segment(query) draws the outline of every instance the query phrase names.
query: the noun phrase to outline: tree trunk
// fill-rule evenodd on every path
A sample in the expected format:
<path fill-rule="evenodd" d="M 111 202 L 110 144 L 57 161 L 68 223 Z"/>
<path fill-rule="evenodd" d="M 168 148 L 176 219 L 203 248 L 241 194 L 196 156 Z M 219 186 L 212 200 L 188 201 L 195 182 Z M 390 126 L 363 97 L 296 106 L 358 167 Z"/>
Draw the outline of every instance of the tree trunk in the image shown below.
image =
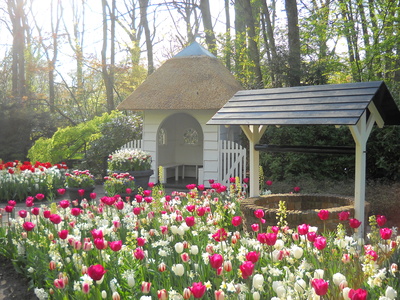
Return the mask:
<path fill-rule="evenodd" d="M 231 71 L 231 59 L 232 49 L 230 27 L 230 17 L 229 4 L 229 0 L 224 0 L 225 2 L 224 9 L 225 7 L 226 28 L 225 26 L 226 34 L 226 43 L 224 52 L 225 60 L 225 64 L 227 68 L 227 69 Z"/>
<path fill-rule="evenodd" d="M 300 86 L 301 68 L 301 63 L 300 40 L 298 20 L 297 0 L 285 0 L 285 7 L 287 16 L 288 28 L 288 42 L 289 50 L 288 63 L 289 67 L 288 74 L 288 86 Z"/>
<path fill-rule="evenodd" d="M 147 16 L 147 10 L 149 2 L 149 0 L 140 0 L 140 9 L 141 19 L 140 17 L 142 27 L 144 28 L 145 37 L 146 41 L 147 59 L 148 67 L 148 75 L 149 75 L 154 72 L 153 50 L 153 48 L 150 31 Z"/>
<path fill-rule="evenodd" d="M 108 34 L 108 29 L 107 16 L 108 18 L 107 9 L 108 7 L 107 0 L 102 0 L 103 24 L 103 42 L 101 54 L 102 58 L 102 73 L 103 79 L 105 86 L 106 91 L 107 111 L 110 112 L 115 109 L 113 95 L 113 74 L 111 70 L 112 66 L 110 66 L 110 71 L 107 65 L 107 56 Z M 115 18 L 112 17 L 116 14 L 110 13 L 111 22 L 115 22 Z M 113 41 L 111 38 L 111 44 Z M 112 0 L 114 5 L 114 0 Z M 110 35 L 113 37 L 113 34 Z M 115 54 L 110 54 L 113 55 Z"/>
<path fill-rule="evenodd" d="M 217 55 L 217 50 L 216 39 L 213 28 L 212 24 L 211 15 L 210 11 L 209 0 L 200 0 L 200 9 L 202 14 L 203 26 L 204 26 L 206 43 L 208 47 L 208 50 L 215 55 Z"/>

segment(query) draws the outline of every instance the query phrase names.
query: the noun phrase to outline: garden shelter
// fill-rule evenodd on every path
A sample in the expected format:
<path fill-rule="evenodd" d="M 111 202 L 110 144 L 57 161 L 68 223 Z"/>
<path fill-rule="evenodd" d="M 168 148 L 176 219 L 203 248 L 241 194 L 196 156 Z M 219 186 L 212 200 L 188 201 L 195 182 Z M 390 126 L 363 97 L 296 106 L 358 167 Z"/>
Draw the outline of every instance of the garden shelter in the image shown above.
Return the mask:
<path fill-rule="evenodd" d="M 356 167 L 355 176 L 355 217 L 363 223 L 358 232 L 360 236 L 364 235 L 365 218 L 364 214 L 366 165 L 366 146 L 369 135 L 375 123 L 381 128 L 385 125 L 400 125 L 400 112 L 389 90 L 383 81 L 324 85 L 238 91 L 211 119 L 207 124 L 214 125 L 240 125 L 249 140 L 250 148 L 250 197 L 259 196 L 259 155 L 256 146 L 268 125 L 286 126 L 291 125 L 327 125 L 348 126 L 355 142 Z"/>
<path fill-rule="evenodd" d="M 181 182 L 183 178 L 192 178 L 196 181 L 190 183 L 207 184 L 209 179 L 213 179 L 218 182 L 229 183 L 229 177 L 239 176 L 243 178 L 246 171 L 246 149 L 239 144 L 240 138 L 240 126 L 206 126 L 207 121 L 239 90 L 244 89 L 229 71 L 217 58 L 198 43 L 194 42 L 163 64 L 153 73 L 130 95 L 116 108 L 122 110 L 143 111 L 143 123 L 142 140 L 138 141 L 127 147 L 140 148 L 152 154 L 154 175 L 150 180 L 156 183 L 159 178 L 162 183 Z"/>

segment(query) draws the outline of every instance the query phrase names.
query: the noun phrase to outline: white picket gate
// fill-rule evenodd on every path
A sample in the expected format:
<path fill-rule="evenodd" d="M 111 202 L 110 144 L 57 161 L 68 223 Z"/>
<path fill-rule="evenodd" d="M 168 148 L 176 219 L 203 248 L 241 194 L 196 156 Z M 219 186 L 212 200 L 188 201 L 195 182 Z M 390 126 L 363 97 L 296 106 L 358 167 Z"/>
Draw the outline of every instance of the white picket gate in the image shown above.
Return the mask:
<path fill-rule="evenodd" d="M 230 179 L 232 177 L 239 177 L 241 180 L 246 177 L 246 148 L 235 142 L 226 140 L 221 140 L 220 143 L 220 175 L 219 173 L 220 178 L 219 182 L 225 185 L 229 185 Z"/>
<path fill-rule="evenodd" d="M 134 140 L 132 141 L 131 141 L 122 146 L 120 149 L 142 149 L 143 141 L 144 140 Z"/>

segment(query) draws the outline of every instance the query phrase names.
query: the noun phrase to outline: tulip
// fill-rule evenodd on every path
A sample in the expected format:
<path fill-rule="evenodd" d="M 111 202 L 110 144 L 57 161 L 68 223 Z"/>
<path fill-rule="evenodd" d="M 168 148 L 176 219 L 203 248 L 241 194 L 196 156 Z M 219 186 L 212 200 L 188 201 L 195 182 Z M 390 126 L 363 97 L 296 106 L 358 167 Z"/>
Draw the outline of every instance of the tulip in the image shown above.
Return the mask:
<path fill-rule="evenodd" d="M 301 188 L 297 186 L 293 188 L 293 189 L 295 193 L 299 193 L 301 189 Z"/>
<path fill-rule="evenodd" d="M 151 282 L 144 282 L 143 280 L 141 287 L 141 292 L 145 294 L 148 294 L 150 292 L 151 288 Z"/>
<path fill-rule="evenodd" d="M 352 289 L 351 288 L 348 294 L 348 297 L 353 300 L 366 300 L 367 298 L 368 293 L 367 291 L 360 288 L 356 290 Z"/>
<path fill-rule="evenodd" d="M 265 214 L 263 210 L 259 209 L 254 211 L 254 216 L 259 219 L 263 218 Z"/>
<path fill-rule="evenodd" d="M 223 291 L 221 290 L 217 290 L 214 292 L 215 300 L 223 300 L 225 299 L 225 295 Z"/>
<path fill-rule="evenodd" d="M 242 221 L 242 218 L 239 216 L 235 216 L 233 217 L 232 218 L 232 222 L 231 220 L 232 225 L 236 227 L 240 225 L 241 225 Z"/>
<path fill-rule="evenodd" d="M 83 282 L 82 285 L 82 291 L 84 294 L 88 294 L 90 291 L 90 284 L 87 282 Z"/>
<path fill-rule="evenodd" d="M 224 260 L 222 255 L 218 254 L 214 254 L 211 256 L 209 256 L 209 261 L 212 268 L 217 269 L 222 266 Z"/>
<path fill-rule="evenodd" d="M 368 250 L 365 255 L 366 257 L 373 261 L 377 261 L 378 257 L 378 254 L 373 250 Z"/>
<path fill-rule="evenodd" d="M 341 211 L 343 212 L 338 213 L 338 217 L 340 221 L 344 221 L 348 220 L 349 216 L 350 216 L 350 212 L 346 211 Z"/>
<path fill-rule="evenodd" d="M 58 189 L 57 188 L 57 193 L 60 195 L 64 195 L 66 193 L 66 189 L 62 188 Z"/>
<path fill-rule="evenodd" d="M 231 261 L 224 261 L 223 264 L 223 269 L 227 272 L 228 272 L 232 271 L 233 267 Z"/>
<path fill-rule="evenodd" d="M 251 227 L 254 232 L 258 232 L 259 230 L 259 224 L 252 224 Z"/>
<path fill-rule="evenodd" d="M 391 238 L 392 234 L 392 230 L 389 228 L 380 228 L 380 234 L 382 239 L 387 240 Z"/>
<path fill-rule="evenodd" d="M 49 264 L 49 270 L 53 271 L 54 270 L 56 269 L 56 265 L 55 261 L 50 261 Z"/>
<path fill-rule="evenodd" d="M 212 235 L 213 239 L 218 242 L 225 241 L 227 239 L 228 235 L 228 233 L 224 230 L 226 229 L 222 228 L 218 230 L 217 231 L 217 232 Z"/>
<path fill-rule="evenodd" d="M 312 287 L 313 287 L 316 294 L 320 296 L 322 296 L 326 294 L 328 290 L 329 284 L 329 282 L 328 282 L 323 279 L 316 278 L 312 280 Z"/>
<path fill-rule="evenodd" d="M 314 243 L 316 238 L 317 237 L 316 232 L 308 232 L 307 235 L 307 240 L 310 242 Z"/>
<path fill-rule="evenodd" d="M 362 222 L 356 219 L 350 219 L 349 222 L 350 227 L 354 229 L 356 229 L 360 226 Z"/>
<path fill-rule="evenodd" d="M 385 297 L 389 298 L 390 299 L 396 299 L 397 295 L 397 291 L 393 288 L 394 287 L 388 286 L 385 291 Z"/>
<path fill-rule="evenodd" d="M 45 195 L 40 193 L 36 194 L 35 198 L 39 200 L 43 200 L 45 197 Z"/>
<path fill-rule="evenodd" d="M 18 213 L 21 218 L 26 218 L 28 213 L 26 210 L 20 210 Z"/>
<path fill-rule="evenodd" d="M 36 225 L 31 222 L 24 222 L 23 225 L 24 230 L 28 231 L 32 231 L 34 228 L 35 226 Z"/>
<path fill-rule="evenodd" d="M 306 235 L 308 233 L 309 229 L 309 225 L 307 224 L 301 224 L 303 225 L 298 225 L 297 229 L 299 234 L 302 235 Z"/>
<path fill-rule="evenodd" d="M 185 218 L 185 222 L 188 227 L 193 227 L 195 224 L 195 218 L 194 216 L 190 216 Z"/>
<path fill-rule="evenodd" d="M 40 212 L 40 208 L 36 207 L 33 207 L 31 210 L 31 212 L 32 214 L 37 216 L 37 214 L 38 216 Z"/>
<path fill-rule="evenodd" d="M 177 243 L 176 243 L 174 247 L 176 252 L 179 254 L 183 252 L 184 248 L 184 247 L 183 243 L 179 242 Z"/>
<path fill-rule="evenodd" d="M 95 265 L 90 266 L 87 270 L 87 273 L 93 280 L 98 281 L 102 279 L 104 275 L 107 271 L 108 270 L 105 270 L 103 266 L 99 264 Z"/>
<path fill-rule="evenodd" d="M 121 250 L 122 246 L 122 240 L 118 240 L 120 241 L 116 241 L 110 242 L 108 244 L 109 246 L 112 251 L 116 252 L 120 250 Z"/>
<path fill-rule="evenodd" d="M 204 216 L 206 212 L 206 208 L 201 206 L 202 207 L 198 207 L 196 210 L 197 215 L 200 217 Z"/>
<path fill-rule="evenodd" d="M 243 279 L 247 279 L 250 275 L 251 276 L 254 270 L 254 264 L 250 261 L 246 261 L 238 268 L 240 268 L 242 275 Z"/>
<path fill-rule="evenodd" d="M 182 261 L 184 262 L 188 262 L 190 261 L 190 257 L 188 253 L 182 253 L 181 256 Z"/>
<path fill-rule="evenodd" d="M 377 215 L 376 220 L 377 224 L 381 227 L 382 227 L 386 224 L 387 220 L 385 216 L 383 215 Z"/>
<path fill-rule="evenodd" d="M 97 196 L 97 194 L 93 192 L 89 194 L 90 199 L 94 200 Z"/>
<path fill-rule="evenodd" d="M 264 282 L 264 278 L 262 274 L 255 274 L 253 277 L 253 287 L 256 289 L 261 290 Z"/>
<path fill-rule="evenodd" d="M 326 247 L 327 241 L 326 243 L 326 238 L 322 236 L 319 236 L 315 238 L 314 245 L 318 250 L 322 250 Z"/>
<path fill-rule="evenodd" d="M 146 239 L 141 237 L 139 237 L 135 240 L 137 240 L 137 243 L 139 247 L 143 247 L 145 245 L 146 241 Z"/>
<path fill-rule="evenodd" d="M 194 282 L 191 287 L 189 287 L 190 290 L 194 298 L 198 299 L 202 298 L 206 291 L 206 286 L 201 283 L 203 282 Z"/>
<path fill-rule="evenodd" d="M 103 238 L 95 238 L 93 242 L 94 243 L 96 248 L 100 250 L 103 250 L 107 248 L 108 246 L 107 240 L 106 242 Z"/>
<path fill-rule="evenodd" d="M 59 203 L 60 207 L 65 209 L 69 207 L 70 205 L 70 204 L 69 200 L 61 200 Z"/>
<path fill-rule="evenodd" d="M 185 270 L 183 265 L 181 264 L 175 264 L 177 265 L 173 265 L 171 269 L 172 269 L 172 270 L 175 274 L 175 275 L 179 276 L 183 276 Z"/>
<path fill-rule="evenodd" d="M 327 220 L 329 217 L 329 211 L 327 210 L 320 210 L 318 214 L 318 216 L 320 219 L 321 220 Z"/>
<path fill-rule="evenodd" d="M 62 222 L 61 216 L 60 216 L 57 214 L 51 214 L 49 218 L 50 220 L 53 224 L 57 224 L 61 223 L 61 220 Z"/>
<path fill-rule="evenodd" d="M 58 232 L 58 234 L 59 238 L 65 240 L 67 237 L 69 233 L 69 231 L 67 230 L 62 230 Z"/>
<path fill-rule="evenodd" d="M 157 294 L 158 299 L 163 300 L 167 300 L 168 298 L 168 292 L 164 289 L 160 290 L 159 291 L 158 289 Z"/>
<path fill-rule="evenodd" d="M 342 259 L 341 259 L 343 263 L 349 263 L 351 260 L 351 258 L 349 254 L 343 254 Z"/>
<path fill-rule="evenodd" d="M 162 262 L 162 263 L 159 264 L 158 267 L 159 272 L 163 272 L 166 271 L 166 264 Z"/>
<path fill-rule="evenodd" d="M 339 273 L 335 273 L 333 276 L 333 281 L 336 286 L 339 286 L 341 282 L 346 280 L 346 278 L 343 274 Z"/>
<path fill-rule="evenodd" d="M 185 300 L 190 299 L 190 298 L 192 294 L 191 290 L 189 288 L 185 288 L 183 292 L 183 297 Z"/>
<path fill-rule="evenodd" d="M 134 257 L 139 260 L 143 260 L 145 257 L 145 252 L 140 248 L 136 248 L 134 252 Z"/>
<path fill-rule="evenodd" d="M 247 262 L 248 261 L 252 261 L 250 262 L 255 263 L 258 261 L 260 254 L 261 253 L 254 251 L 250 251 L 252 252 L 248 252 L 245 257 L 246 257 Z"/>

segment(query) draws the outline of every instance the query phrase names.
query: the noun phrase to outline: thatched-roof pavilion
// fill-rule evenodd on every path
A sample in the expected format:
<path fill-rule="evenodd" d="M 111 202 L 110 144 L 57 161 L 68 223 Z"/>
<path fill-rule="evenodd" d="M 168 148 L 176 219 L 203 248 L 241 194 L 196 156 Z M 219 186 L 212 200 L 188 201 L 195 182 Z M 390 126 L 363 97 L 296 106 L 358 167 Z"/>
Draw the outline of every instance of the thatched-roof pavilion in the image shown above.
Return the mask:
<path fill-rule="evenodd" d="M 164 176 L 169 178 L 174 170 L 175 179 L 186 176 L 199 178 L 197 183 L 204 184 L 209 179 L 223 181 L 230 176 L 236 176 L 240 174 L 221 173 L 222 168 L 220 156 L 221 140 L 237 141 L 240 131 L 239 125 L 228 128 L 224 126 L 205 126 L 207 121 L 238 91 L 242 89 L 241 85 L 217 58 L 195 41 L 189 46 L 167 61 L 152 74 L 130 95 L 117 108 L 123 110 L 143 111 L 144 118 L 143 127 L 143 149 L 151 153 L 153 157 L 154 181 L 158 179 L 158 167 L 163 166 L 166 170 Z M 187 138 L 188 134 L 195 137 L 189 144 Z"/>

